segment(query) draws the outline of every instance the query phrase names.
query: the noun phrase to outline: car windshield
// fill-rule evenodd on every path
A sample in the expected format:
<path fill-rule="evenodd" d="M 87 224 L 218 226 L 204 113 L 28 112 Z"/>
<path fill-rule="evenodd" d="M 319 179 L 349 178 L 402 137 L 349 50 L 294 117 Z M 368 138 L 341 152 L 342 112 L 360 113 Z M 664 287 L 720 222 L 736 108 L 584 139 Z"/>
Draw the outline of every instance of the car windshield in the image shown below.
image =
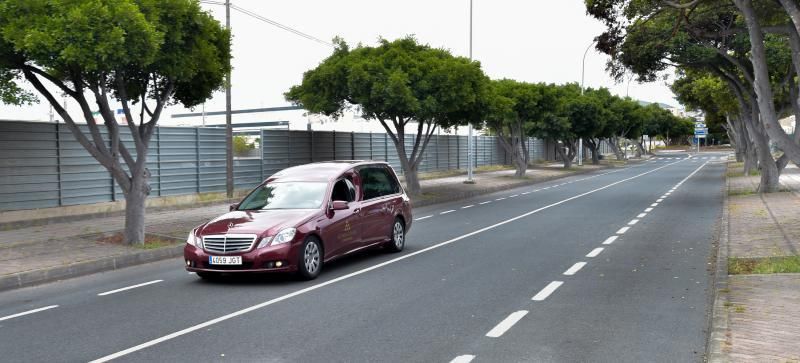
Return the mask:
<path fill-rule="evenodd" d="M 282 209 L 315 209 L 321 207 L 327 184 L 326 183 L 310 182 L 276 182 L 261 186 L 245 198 L 239 205 L 238 210 L 259 210 Z"/>

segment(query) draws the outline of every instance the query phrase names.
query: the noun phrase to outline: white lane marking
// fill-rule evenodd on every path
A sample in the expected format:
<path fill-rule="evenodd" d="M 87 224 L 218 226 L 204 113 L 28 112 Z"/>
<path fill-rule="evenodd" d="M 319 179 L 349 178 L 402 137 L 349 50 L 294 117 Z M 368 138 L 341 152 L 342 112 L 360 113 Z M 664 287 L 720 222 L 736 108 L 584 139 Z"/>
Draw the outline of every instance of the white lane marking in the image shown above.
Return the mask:
<path fill-rule="evenodd" d="M 562 274 L 564 275 L 571 276 L 578 272 L 578 271 L 586 265 L 586 262 L 577 262 L 571 267 Z"/>
<path fill-rule="evenodd" d="M 546 190 L 552 188 L 550 187 L 545 187 L 540 190 Z"/>
<path fill-rule="evenodd" d="M 541 190 L 540 189 L 537 189 L 533 190 L 533 192 L 537 192 Z"/>
<path fill-rule="evenodd" d="M 475 357 L 475 355 L 462 355 L 460 356 L 459 356 L 450 361 L 450 363 L 470 363 Z"/>
<path fill-rule="evenodd" d="M 49 306 L 48 306 L 31 310 L 3 317 L 0 317 L 0 321 L 3 321 L 11 319 L 18 317 L 27 315 L 47 310 L 59 307 L 59 305 L 51 305 Z"/>
<path fill-rule="evenodd" d="M 604 245 L 608 245 L 614 242 L 614 241 L 619 237 L 615 235 L 607 238 L 602 244 Z"/>
<path fill-rule="evenodd" d="M 627 232 L 628 231 L 630 227 L 623 227 L 619 229 L 616 233 L 617 234 L 623 234 Z"/>
<path fill-rule="evenodd" d="M 646 216 L 648 214 L 646 213 L 639 213 L 641 214 L 637 215 L 637 218 L 642 218 Z"/>
<path fill-rule="evenodd" d="M 426 219 L 433 217 L 433 215 L 427 215 L 427 216 L 416 218 L 415 221 L 418 221 Z"/>
<path fill-rule="evenodd" d="M 663 198 L 660 198 L 656 200 L 656 203 L 659 203 L 663 201 Z"/>
<path fill-rule="evenodd" d="M 440 212 L 441 216 L 442 215 L 450 213 L 455 212 L 455 210 L 448 210 L 446 211 Z"/>
<path fill-rule="evenodd" d="M 519 196 L 519 194 L 517 194 L 509 196 L 509 198 L 513 198 Z"/>
<path fill-rule="evenodd" d="M 660 199 L 664 199 L 668 197 L 669 196 L 665 194 L 666 195 L 662 195 L 660 198 Z"/>
<path fill-rule="evenodd" d="M 501 336 L 518 322 L 529 312 L 525 310 L 521 310 L 511 314 L 498 324 L 486 334 L 487 337 L 496 338 Z"/>
<path fill-rule="evenodd" d="M 534 301 L 542 301 L 544 300 L 563 284 L 563 281 L 553 281 L 549 284 L 539 292 L 531 299 Z"/>
<path fill-rule="evenodd" d="M 485 201 L 478 204 L 483 205 L 490 203 L 492 202 L 490 201 Z"/>
<path fill-rule="evenodd" d="M 630 221 L 629 220 L 628 225 L 634 225 L 640 221 L 638 219 L 634 219 Z"/>
<path fill-rule="evenodd" d="M 461 207 L 461 209 L 465 209 L 470 208 L 475 206 L 473 205 L 469 205 Z"/>
<path fill-rule="evenodd" d="M 647 208 L 643 211 L 648 212 L 650 212 L 654 209 L 651 207 Z"/>
<path fill-rule="evenodd" d="M 117 289 L 101 293 L 98 293 L 97 296 L 105 296 L 124 291 L 129 290 L 136 288 L 153 284 L 158 283 L 164 281 L 159 279 L 160 280 L 155 280 L 130 286 Z"/>
<path fill-rule="evenodd" d="M 383 267 L 456 242 L 510 223 L 559 205 L 643 176 L 678 163 L 678 161 L 661 166 L 641 173 L 574 196 L 539 208 L 448 240 L 434 244 L 430 246 L 363 269 L 322 282 L 293 292 L 207 321 L 151 340 L 129 348 L 107 355 L 92 361 L 89 363 L 102 363 L 125 356 L 132 353 L 219 323 L 277 303 L 354 277 Z M 555 281 L 551 284 L 558 283 L 551 289 L 554 290 L 564 282 Z"/>
<path fill-rule="evenodd" d="M 659 203 L 653 203 L 649 206 L 654 207 L 658 206 Z"/>
<path fill-rule="evenodd" d="M 494 199 L 497 201 L 501 201 L 507 199 L 505 197 L 501 197 L 501 198 Z"/>
<path fill-rule="evenodd" d="M 596 248 L 586 255 L 586 257 L 592 258 L 595 257 L 601 253 L 604 249 L 605 248 L 599 247 L 597 248 Z"/>
<path fill-rule="evenodd" d="M 527 192 L 523 192 L 520 194 L 525 195 L 526 195 L 532 192 L 529 191 Z"/>

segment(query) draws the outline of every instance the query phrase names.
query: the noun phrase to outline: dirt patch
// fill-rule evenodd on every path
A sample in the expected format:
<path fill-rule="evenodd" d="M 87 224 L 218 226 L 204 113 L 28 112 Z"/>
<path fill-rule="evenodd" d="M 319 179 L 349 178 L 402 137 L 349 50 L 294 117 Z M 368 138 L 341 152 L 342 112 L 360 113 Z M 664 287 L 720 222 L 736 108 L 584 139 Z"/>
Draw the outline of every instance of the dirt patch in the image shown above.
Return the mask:
<path fill-rule="evenodd" d="M 172 237 L 147 233 L 145 236 L 145 240 L 143 244 L 136 244 L 130 246 L 141 249 L 153 249 L 177 245 L 183 242 L 179 239 Z M 93 239 L 100 244 L 117 245 L 126 245 L 124 242 L 124 237 L 122 232 L 117 232 L 115 233 L 98 235 Z"/>

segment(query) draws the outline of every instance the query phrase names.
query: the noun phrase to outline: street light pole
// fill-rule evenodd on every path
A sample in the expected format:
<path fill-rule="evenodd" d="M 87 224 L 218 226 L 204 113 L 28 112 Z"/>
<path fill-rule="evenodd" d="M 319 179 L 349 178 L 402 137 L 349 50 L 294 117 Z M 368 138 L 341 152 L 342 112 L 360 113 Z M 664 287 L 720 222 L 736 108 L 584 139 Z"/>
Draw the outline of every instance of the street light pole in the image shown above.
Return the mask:
<path fill-rule="evenodd" d="M 581 95 L 585 94 L 584 93 L 585 66 L 585 59 L 588 52 L 591 47 L 595 44 L 596 40 L 593 40 L 591 44 L 587 47 L 584 53 L 582 60 L 581 85 L 580 87 Z M 579 138 L 578 163 L 579 166 L 582 166 L 583 158 L 583 145 L 582 138 Z"/>
<path fill-rule="evenodd" d="M 231 81 L 230 60 L 229 62 L 229 69 L 226 76 L 225 96 L 226 98 L 226 189 L 228 198 L 232 198 L 234 190 L 233 165 L 233 145 L 231 105 Z M 226 29 L 230 30 L 230 0 L 225 0 L 226 18 Z"/>
<path fill-rule="evenodd" d="M 473 126 L 470 122 L 468 125 L 468 141 L 467 145 L 468 149 L 467 175 L 467 179 L 464 183 L 470 184 L 474 184 L 473 175 Z M 473 20 L 473 0 L 470 0 L 470 5 L 469 40 L 469 56 L 470 62 L 472 59 L 472 34 L 473 28 L 472 24 Z"/>

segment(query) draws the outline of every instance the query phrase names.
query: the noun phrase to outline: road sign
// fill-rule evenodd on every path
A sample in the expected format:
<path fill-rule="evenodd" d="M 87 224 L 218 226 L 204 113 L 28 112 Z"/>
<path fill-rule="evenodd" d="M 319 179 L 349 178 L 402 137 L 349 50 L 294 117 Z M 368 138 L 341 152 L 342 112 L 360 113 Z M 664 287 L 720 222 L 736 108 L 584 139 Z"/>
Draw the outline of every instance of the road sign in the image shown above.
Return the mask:
<path fill-rule="evenodd" d="M 708 136 L 705 134 L 696 134 L 695 137 L 699 139 L 701 138 L 705 138 Z"/>
<path fill-rule="evenodd" d="M 701 123 L 697 122 L 699 123 L 695 123 L 695 129 L 706 128 L 706 124 L 705 123 Z"/>
<path fill-rule="evenodd" d="M 706 128 L 697 128 L 694 133 L 695 133 L 696 137 L 698 135 L 706 135 L 708 129 Z"/>

